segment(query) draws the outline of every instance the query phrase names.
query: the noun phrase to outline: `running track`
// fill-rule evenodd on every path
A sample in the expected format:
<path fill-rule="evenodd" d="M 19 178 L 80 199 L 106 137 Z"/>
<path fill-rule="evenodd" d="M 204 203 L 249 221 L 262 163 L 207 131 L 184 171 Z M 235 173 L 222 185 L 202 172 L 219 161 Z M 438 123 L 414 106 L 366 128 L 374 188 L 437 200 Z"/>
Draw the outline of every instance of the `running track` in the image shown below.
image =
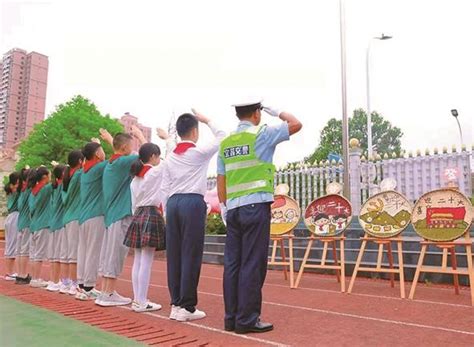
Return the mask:
<path fill-rule="evenodd" d="M 338 284 L 333 276 L 305 274 L 298 289 L 291 290 L 280 271 L 269 271 L 264 289 L 263 320 L 273 322 L 275 330 L 268 333 L 243 336 L 223 331 L 222 266 L 203 264 L 199 289 L 199 308 L 208 313 L 206 319 L 189 323 L 181 323 L 169 321 L 168 293 L 166 283 L 166 263 L 160 259 L 154 261 L 149 298 L 153 301 L 163 304 L 164 308 L 158 312 L 143 314 L 132 313 L 129 308 L 100 308 L 90 303 L 78 302 L 69 297 L 23 286 L 18 286 L 2 280 L 0 284 L 0 294 L 7 295 L 48 308 L 47 302 L 61 301 L 60 305 L 51 305 L 51 309 L 87 322 L 97 322 L 97 315 L 104 315 L 116 320 L 120 317 L 121 321 L 138 330 L 138 336 L 107 322 L 100 327 L 150 344 L 171 345 L 230 345 L 307 346 L 321 345 L 354 346 L 370 345 L 425 346 L 441 345 L 474 346 L 474 309 L 470 304 L 469 291 L 463 288 L 460 295 L 454 295 L 454 290 L 448 286 L 418 285 L 415 301 L 398 299 L 399 292 L 398 283 L 392 289 L 387 281 L 379 280 L 357 279 L 352 295 L 338 293 Z M 118 284 L 118 291 L 123 295 L 132 296 L 131 277 L 132 258 L 128 257 L 124 273 Z M 5 272 L 3 259 L 0 263 L 0 274 Z M 0 241 L 0 251 L 3 252 L 4 243 Z M 35 296 L 41 296 L 40 300 L 31 300 Z M 409 286 L 407 282 L 406 289 L 408 294 Z M 48 265 L 43 270 L 48 272 Z"/>

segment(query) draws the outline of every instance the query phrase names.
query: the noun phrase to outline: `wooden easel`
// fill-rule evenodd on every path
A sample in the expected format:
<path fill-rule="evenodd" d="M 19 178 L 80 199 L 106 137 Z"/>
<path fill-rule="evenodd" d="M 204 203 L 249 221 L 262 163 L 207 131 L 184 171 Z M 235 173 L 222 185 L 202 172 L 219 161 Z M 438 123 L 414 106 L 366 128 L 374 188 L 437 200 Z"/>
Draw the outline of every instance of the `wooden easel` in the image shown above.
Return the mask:
<path fill-rule="evenodd" d="M 471 303 L 474 307 L 474 272 L 472 254 L 472 242 L 470 237 L 469 228 L 465 234 L 465 240 L 463 241 L 455 240 L 457 241 L 448 242 L 422 241 L 421 244 L 421 251 L 415 274 L 408 299 L 413 299 L 418 281 L 421 272 L 436 273 L 452 274 L 454 279 L 455 294 L 459 295 L 459 275 L 465 275 L 469 277 L 469 281 L 471 296 Z M 442 249 L 443 253 L 442 256 L 442 262 L 441 266 L 424 266 L 423 263 L 426 251 L 430 244 Z M 467 268 L 458 268 L 455 249 L 456 246 L 464 246 L 466 250 L 467 262 Z M 451 267 L 448 267 L 448 250 L 451 256 Z"/>
<path fill-rule="evenodd" d="M 353 287 L 358 271 L 380 273 L 389 273 L 390 277 L 391 287 L 394 288 L 394 280 L 395 274 L 399 274 L 400 284 L 400 294 L 401 298 L 405 298 L 404 271 L 402 245 L 404 240 L 400 237 L 386 238 L 385 239 L 366 236 L 360 239 L 362 240 L 361 246 L 348 289 L 348 293 L 352 292 Z M 366 247 L 367 242 L 373 242 L 378 245 L 378 251 L 376 267 L 361 267 L 361 264 Z M 397 245 L 398 261 L 398 266 L 394 267 L 392 247 L 391 243 L 395 241 Z M 389 267 L 382 267 L 383 253 L 385 245 L 387 248 L 387 255 Z"/>
<path fill-rule="evenodd" d="M 287 267 L 289 266 L 290 278 L 290 288 L 294 288 L 294 269 L 293 246 L 293 236 L 292 231 L 290 234 L 282 235 L 271 235 L 270 238 L 272 242 L 272 253 L 270 261 L 269 260 L 268 265 L 277 266 L 283 266 L 283 271 L 285 280 L 289 279 L 288 278 L 288 271 Z M 288 239 L 289 255 L 289 261 L 286 260 L 286 253 L 284 245 L 284 239 Z M 276 261 L 276 252 L 279 245 L 280 249 L 281 261 Z"/>
<path fill-rule="evenodd" d="M 345 267 L 344 246 L 345 238 L 344 236 L 326 237 L 318 237 L 311 234 L 306 250 L 298 275 L 295 286 L 295 288 L 298 288 L 301 279 L 304 271 L 306 268 L 315 269 L 325 269 L 336 270 L 337 281 L 341 283 L 341 292 L 345 292 Z M 314 241 L 319 241 L 323 243 L 323 251 L 320 264 L 307 264 L 307 263 L 312 247 Z M 334 261 L 329 264 L 326 264 L 329 245 L 330 243 L 332 246 L 333 257 Z M 340 262 L 338 259 L 336 246 L 338 241 L 340 246 L 339 253 L 340 251 Z"/>

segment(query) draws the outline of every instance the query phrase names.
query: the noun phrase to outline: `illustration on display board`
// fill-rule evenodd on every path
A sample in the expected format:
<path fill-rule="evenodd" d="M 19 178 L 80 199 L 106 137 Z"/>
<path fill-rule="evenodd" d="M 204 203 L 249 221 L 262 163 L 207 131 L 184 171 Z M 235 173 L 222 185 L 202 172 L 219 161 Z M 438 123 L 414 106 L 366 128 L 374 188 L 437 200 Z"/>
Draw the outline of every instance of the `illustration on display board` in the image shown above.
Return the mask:
<path fill-rule="evenodd" d="M 288 186 L 286 184 L 277 186 L 275 192 L 276 194 L 274 198 L 274 202 L 271 207 L 271 220 L 270 233 L 273 235 L 281 235 L 292 231 L 297 225 L 301 216 L 301 212 L 297 202 L 287 195 L 289 190 Z"/>

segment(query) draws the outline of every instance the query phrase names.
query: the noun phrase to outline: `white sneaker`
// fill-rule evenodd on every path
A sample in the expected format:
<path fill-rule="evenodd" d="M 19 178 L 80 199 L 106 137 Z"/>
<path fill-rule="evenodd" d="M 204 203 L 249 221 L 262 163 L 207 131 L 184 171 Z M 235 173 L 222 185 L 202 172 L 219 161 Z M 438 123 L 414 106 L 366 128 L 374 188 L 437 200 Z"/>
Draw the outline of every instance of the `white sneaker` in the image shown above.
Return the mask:
<path fill-rule="evenodd" d="M 69 291 L 68 290 L 67 294 L 74 296 L 77 294 L 77 290 L 78 288 L 77 283 L 73 281 L 70 286 Z"/>
<path fill-rule="evenodd" d="M 178 306 L 172 305 L 171 308 L 171 312 L 169 318 L 169 319 L 174 320 L 176 320 L 177 315 L 179 311 L 181 308 Z"/>
<path fill-rule="evenodd" d="M 69 283 L 65 282 L 61 282 L 60 289 L 60 293 L 64 294 L 68 294 L 69 290 L 70 290 L 70 286 Z"/>
<path fill-rule="evenodd" d="M 46 287 L 48 286 L 48 282 L 44 281 L 41 279 L 35 279 L 30 282 L 30 286 L 36 288 L 41 288 Z"/>
<path fill-rule="evenodd" d="M 94 302 L 96 305 L 103 306 L 102 303 L 102 301 L 105 296 L 104 292 L 103 294 L 102 292 L 95 300 Z"/>
<path fill-rule="evenodd" d="M 191 321 L 205 318 L 206 316 L 205 312 L 201 311 L 197 309 L 192 313 L 185 309 L 186 308 L 181 308 L 178 312 L 176 316 L 176 320 L 179 321 L 183 322 L 187 321 Z"/>
<path fill-rule="evenodd" d="M 19 275 L 16 273 L 12 273 L 14 274 L 6 274 L 4 277 L 5 280 L 8 281 L 15 281 L 17 276 Z"/>
<path fill-rule="evenodd" d="M 60 288 L 60 283 L 58 282 L 59 283 L 50 282 L 50 283 L 46 288 L 46 290 L 53 292 L 59 292 Z"/>
<path fill-rule="evenodd" d="M 102 293 L 94 288 L 88 292 L 82 289 L 78 288 L 76 293 L 75 298 L 82 301 L 92 300 L 96 300 L 101 294 Z"/>
<path fill-rule="evenodd" d="M 163 307 L 160 305 L 152 302 L 148 302 L 144 304 L 133 303 L 132 308 L 133 311 L 138 313 L 143 312 L 147 312 L 160 310 Z"/>
<path fill-rule="evenodd" d="M 96 300 L 96 304 L 106 307 L 115 306 L 121 306 L 130 304 L 133 301 L 129 298 L 123 297 L 119 295 L 115 290 L 113 293 L 109 294 L 104 294 L 99 298 Z"/>

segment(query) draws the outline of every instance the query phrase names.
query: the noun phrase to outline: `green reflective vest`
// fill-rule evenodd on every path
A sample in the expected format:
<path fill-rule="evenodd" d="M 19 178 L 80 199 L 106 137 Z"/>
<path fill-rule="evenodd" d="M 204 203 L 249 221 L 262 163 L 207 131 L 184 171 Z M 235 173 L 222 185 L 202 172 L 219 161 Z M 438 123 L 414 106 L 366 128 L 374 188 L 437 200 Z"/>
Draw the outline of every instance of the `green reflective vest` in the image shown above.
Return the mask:
<path fill-rule="evenodd" d="M 275 168 L 273 164 L 265 162 L 259 159 L 255 153 L 256 141 L 258 134 L 263 130 L 265 126 L 256 126 L 239 133 L 234 133 L 223 140 L 220 146 L 220 154 L 225 167 L 227 199 L 231 199 L 236 198 L 254 193 L 263 192 L 274 193 L 274 178 Z"/>

